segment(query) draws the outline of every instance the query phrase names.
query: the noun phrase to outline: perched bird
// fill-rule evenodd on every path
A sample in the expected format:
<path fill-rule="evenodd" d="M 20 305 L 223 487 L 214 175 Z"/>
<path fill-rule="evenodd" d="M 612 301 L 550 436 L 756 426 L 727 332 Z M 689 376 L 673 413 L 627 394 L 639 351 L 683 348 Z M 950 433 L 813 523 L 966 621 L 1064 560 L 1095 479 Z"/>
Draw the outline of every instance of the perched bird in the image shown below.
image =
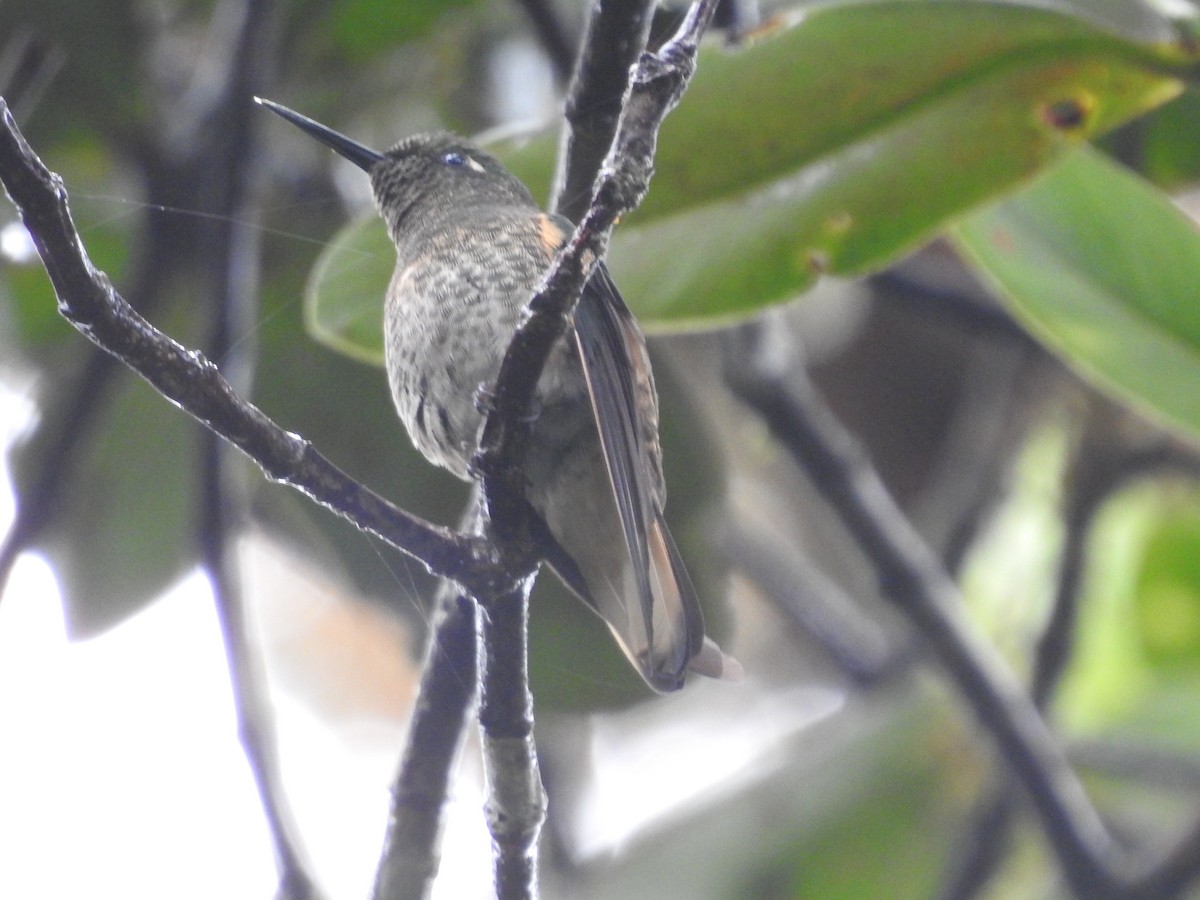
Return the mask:
<path fill-rule="evenodd" d="M 741 668 L 706 637 L 698 599 L 663 518 L 665 491 L 658 434 L 657 397 L 643 336 L 602 263 L 588 282 L 576 311 L 572 338 L 555 346 L 539 382 L 526 464 L 526 496 L 539 521 L 535 525 L 542 554 L 566 584 L 604 619 L 628 657 L 653 689 L 668 692 L 682 687 L 687 669 L 712 677 L 736 677 Z M 376 204 L 396 248 L 397 261 L 384 306 L 385 362 L 396 408 L 416 447 L 432 462 L 465 479 L 484 423 L 476 395 L 494 384 L 503 357 L 535 287 L 572 230 L 568 220 L 541 211 L 526 187 L 491 155 L 448 132 L 407 137 L 385 153 L 374 151 L 277 103 L 260 102 L 361 168 L 370 176 Z"/>

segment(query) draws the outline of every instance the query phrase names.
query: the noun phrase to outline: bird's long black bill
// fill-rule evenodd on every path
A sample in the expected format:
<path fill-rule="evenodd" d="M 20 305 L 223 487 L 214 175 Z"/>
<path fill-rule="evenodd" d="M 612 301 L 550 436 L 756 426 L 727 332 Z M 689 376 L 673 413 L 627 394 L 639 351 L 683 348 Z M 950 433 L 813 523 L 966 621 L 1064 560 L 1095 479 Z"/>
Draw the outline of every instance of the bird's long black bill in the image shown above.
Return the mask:
<path fill-rule="evenodd" d="M 385 159 L 384 155 L 352 140 L 344 135 L 290 109 L 267 99 L 255 97 L 255 101 L 298 127 L 362 169 L 369 173 L 374 166 Z"/>

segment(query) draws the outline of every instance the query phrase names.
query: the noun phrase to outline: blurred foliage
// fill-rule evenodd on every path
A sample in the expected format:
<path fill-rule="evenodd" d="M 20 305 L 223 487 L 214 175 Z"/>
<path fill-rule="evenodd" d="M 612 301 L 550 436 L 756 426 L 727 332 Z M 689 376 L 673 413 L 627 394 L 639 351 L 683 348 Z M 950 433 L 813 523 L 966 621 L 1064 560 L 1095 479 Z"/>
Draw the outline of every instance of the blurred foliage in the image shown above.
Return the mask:
<path fill-rule="evenodd" d="M 994 280 L 1032 331 L 1091 379 L 1169 425 L 1200 438 L 1200 308 L 1193 300 L 1200 241 L 1195 225 L 1160 192 L 1125 169 L 1082 147 L 1036 184 L 1008 202 L 977 214 L 957 229 L 958 236 L 982 271 Z"/>
<path fill-rule="evenodd" d="M 664 130 L 656 177 L 644 208 L 619 227 L 610 263 L 630 302 L 653 329 L 714 328 L 794 299 L 820 275 L 877 271 L 939 234 L 950 235 L 974 276 L 997 288 L 1006 309 L 1087 383 L 1138 414 L 1148 435 L 1193 441 L 1200 432 L 1200 321 L 1192 287 L 1200 282 L 1200 242 L 1192 215 L 1175 204 L 1200 178 L 1200 100 L 1191 89 L 1200 53 L 1195 19 L 1137 0 L 1022 3 L 873 0 L 782 12 L 741 47 L 707 47 L 693 88 Z M 686 808 L 669 830 L 632 841 L 623 855 L 590 871 L 595 897 L 931 897 L 969 809 L 986 787 L 989 758 L 942 691 L 924 679 L 899 680 L 836 713 L 833 726 L 804 729 L 722 798 Z M 380 302 L 393 259 L 383 231 L 368 212 L 334 235 L 364 205 L 366 181 L 264 115 L 258 152 L 272 179 L 264 206 L 265 254 L 258 322 L 243 338 L 258 344 L 256 403 L 357 477 L 408 509 L 443 523 L 457 520 L 466 489 L 413 452 L 394 416 L 378 363 Z M 146 276 L 150 202 L 179 220 L 201 215 L 162 195 L 152 172 L 186 157 L 177 128 L 217 65 L 219 3 L 0 2 L 0 66 L 18 43 L 40 47 L 45 76 L 13 106 L 35 148 L 64 179 L 89 254 L 126 291 Z M 1109 501 L 1094 529 L 1072 664 L 1052 711 L 1067 740 L 1153 743 L 1200 767 L 1200 494 L 1189 484 L 1149 480 Z M 124 374 L 96 399 L 97 425 L 71 445 L 55 513 L 35 542 L 57 565 L 74 634 L 94 634 L 140 609 L 194 561 L 195 426 Z M 496 123 L 485 106 L 506 72 L 486 55 L 504 37 L 523 34 L 520 16 L 500 0 L 307 2 L 288 7 L 277 88 L 288 104 L 380 146 L 439 119 L 473 132 Z M 999 502 L 961 580 L 975 620 L 1025 673 L 1054 592 L 1064 479 L 1082 415 L 1051 389 L 1020 398 L 1030 423 L 995 474 Z M 659 366 L 672 522 L 706 597 L 724 597 L 727 579 L 714 524 L 727 490 L 786 536 L 825 529 L 793 474 L 697 375 Z M 0 262 L 4 365 L 36 372 L 43 428 L 12 454 L 19 494 L 61 461 L 48 451 L 79 395 L 84 343 L 61 322 L 39 268 L 5 257 Z M 599 621 L 545 577 L 533 604 L 531 665 L 540 715 L 624 707 L 646 696 Z M 292 493 L 255 481 L 254 515 L 400 614 L 422 623 L 432 584 L 423 572 Z M 788 642 L 799 662 L 745 658 L 769 691 L 779 675 L 848 684 L 812 643 L 746 601 L 740 630 Z M 1137 822 L 1147 843 L 1171 836 L 1146 810 L 1154 766 L 1117 769 L 1088 756 L 1085 770 L 1109 813 Z M 158 283 L 153 321 L 194 346 L 213 313 L 193 264 L 181 264 Z M 1053 896 L 1058 889 L 1052 861 L 1027 821 L 991 897 Z M 543 196 L 558 142 L 554 123 L 526 137 L 488 144 Z M 946 394 L 941 353 L 887 386 L 920 397 Z M 883 470 L 919 441 L 912 423 L 871 443 Z M 864 566 L 815 554 L 829 568 Z M 864 367 L 861 384 L 878 382 L 881 369 Z M 957 290 L 959 271 L 934 286 Z"/>
<path fill-rule="evenodd" d="M 648 327 L 710 326 L 792 298 L 822 273 L 853 274 L 876 268 L 930 236 L 946 219 L 1022 182 L 1074 145 L 1174 96 L 1195 61 L 1180 41 L 1132 41 L 1069 14 L 1002 3 L 934 4 L 881 0 L 828 7 L 770 24 L 734 54 L 713 48 L 702 59 L 687 102 L 665 122 L 658 152 L 653 190 L 616 236 L 611 266 L 632 307 Z M 374 298 L 382 294 L 390 275 L 389 240 L 374 215 L 349 227 L 324 252 L 308 291 L 309 318 L 317 335 L 364 358 L 381 359 L 382 336 Z M 493 148 L 535 190 L 548 183 L 557 143 L 550 133 Z M 669 272 L 661 270 L 665 256 L 674 261 Z"/>

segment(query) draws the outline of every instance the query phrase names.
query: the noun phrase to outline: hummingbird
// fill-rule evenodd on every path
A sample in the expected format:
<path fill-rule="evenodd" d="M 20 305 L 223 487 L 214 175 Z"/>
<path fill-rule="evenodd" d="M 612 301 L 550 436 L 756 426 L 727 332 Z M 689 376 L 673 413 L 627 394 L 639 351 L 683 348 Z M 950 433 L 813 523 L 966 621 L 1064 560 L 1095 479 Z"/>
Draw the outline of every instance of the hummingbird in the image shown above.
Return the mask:
<path fill-rule="evenodd" d="M 585 286 L 570 334 L 553 348 L 538 386 L 525 467 L 525 493 L 540 554 L 561 580 L 605 621 L 627 657 L 651 688 L 662 693 L 681 688 L 687 671 L 725 680 L 740 677 L 741 666 L 705 635 L 701 606 L 664 518 L 665 486 L 658 432 L 658 401 L 644 337 L 602 261 Z M 359 167 L 370 177 L 375 203 L 396 249 L 396 264 L 384 303 L 385 362 L 393 402 L 411 440 L 428 460 L 467 481 L 485 418 L 476 399 L 494 384 L 505 352 L 538 283 L 574 228 L 566 218 L 543 212 L 524 185 L 492 155 L 448 131 L 414 135 L 379 153 L 278 103 L 255 99 Z"/>

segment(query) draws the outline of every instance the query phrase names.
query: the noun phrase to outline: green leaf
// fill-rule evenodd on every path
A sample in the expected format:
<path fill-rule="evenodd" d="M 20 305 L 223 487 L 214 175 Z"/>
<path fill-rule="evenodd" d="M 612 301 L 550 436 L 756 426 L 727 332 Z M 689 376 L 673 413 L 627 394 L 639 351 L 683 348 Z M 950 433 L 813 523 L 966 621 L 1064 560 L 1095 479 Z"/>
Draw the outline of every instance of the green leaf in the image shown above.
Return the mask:
<path fill-rule="evenodd" d="M 1191 89 L 1147 118 L 1141 139 L 1139 169 L 1156 184 L 1169 188 L 1182 186 L 1200 180 L 1200 143 L 1197 139 L 1197 124 L 1200 120 L 1200 92 Z"/>
<path fill-rule="evenodd" d="M 1190 492 L 1184 495 L 1169 498 L 1152 524 L 1143 552 L 1136 587 L 1136 614 L 1142 649 L 1148 661 L 1161 671 L 1178 669 L 1200 674 L 1200 501 L 1200 495 Z"/>
<path fill-rule="evenodd" d="M 196 426 L 139 379 L 122 371 L 114 381 L 115 393 L 105 407 L 102 421 L 120 423 L 119 427 L 100 426 L 87 443 L 81 459 L 67 469 L 70 481 L 44 531 L 35 539 L 35 546 L 48 554 L 62 583 L 67 629 L 72 638 L 87 638 L 111 627 L 143 608 L 186 570 L 195 557 L 194 524 Z M 41 429 L 32 442 L 14 452 L 15 474 L 21 496 L 47 463 L 44 441 L 53 437 Z M 47 416 L 57 422 L 73 398 L 59 395 L 48 408 Z"/>
<path fill-rule="evenodd" d="M 1011 189 L 1058 158 L 1063 151 L 1175 96 L 1190 63 L 1185 43 L 1128 38 L 1071 14 L 1001 2 L 946 3 L 936 0 L 879 0 L 823 8 L 768 28 L 744 50 L 706 49 L 688 96 L 663 127 L 653 184 L 644 206 L 621 227 L 609 259 L 629 302 L 649 326 L 710 325 L 792 298 L 821 273 L 852 274 L 882 265 L 936 232 L 948 219 Z M 316 335 L 364 358 L 381 358 L 380 304 L 391 266 L 382 226 L 358 224 L 327 250 L 308 296 Z M 535 191 L 549 181 L 555 142 L 549 134 L 491 147 Z M 356 251 L 372 263 L 335 263 L 327 258 Z"/>
<path fill-rule="evenodd" d="M 956 233 L 963 248 L 1008 300 L 1014 313 L 1036 334 L 1089 380 L 1169 425 L 1200 437 L 1200 309 L 1194 288 L 1200 280 L 1200 235 L 1193 224 L 1161 193 L 1135 175 L 1092 150 L 1081 148 L 1045 177 L 1011 200 L 979 213 L 960 225 Z"/>
<path fill-rule="evenodd" d="M 80 135 L 77 139 L 60 141 L 43 155 L 53 170 L 71 173 L 71 211 L 88 249 L 89 259 L 118 285 L 123 279 L 133 238 L 129 212 L 138 203 L 109 196 L 111 185 L 125 175 L 111 152 L 95 140 L 94 135 Z M 56 298 L 41 261 L 36 257 L 26 262 L 13 262 L 0 257 L 0 302 L 11 310 L 14 332 L 22 350 L 28 353 L 41 352 L 50 343 L 76 334 L 59 312 Z M 0 217 L 0 228 L 7 224 L 6 217 Z M 17 221 L 15 211 L 11 221 Z"/>
<path fill-rule="evenodd" d="M 360 361 L 383 366 L 382 311 L 383 296 L 395 261 L 395 250 L 380 219 L 372 216 L 357 220 L 341 230 L 322 251 L 306 285 L 304 308 L 306 326 L 313 337 L 331 348 Z"/>
<path fill-rule="evenodd" d="M 454 9 L 476 4 L 474 0 L 412 0 L 399 4 L 389 0 L 344 0 L 331 6 L 328 28 L 335 45 L 345 52 L 351 59 L 361 62 L 383 53 L 394 52 L 397 46 L 423 37 L 439 19 Z"/>

